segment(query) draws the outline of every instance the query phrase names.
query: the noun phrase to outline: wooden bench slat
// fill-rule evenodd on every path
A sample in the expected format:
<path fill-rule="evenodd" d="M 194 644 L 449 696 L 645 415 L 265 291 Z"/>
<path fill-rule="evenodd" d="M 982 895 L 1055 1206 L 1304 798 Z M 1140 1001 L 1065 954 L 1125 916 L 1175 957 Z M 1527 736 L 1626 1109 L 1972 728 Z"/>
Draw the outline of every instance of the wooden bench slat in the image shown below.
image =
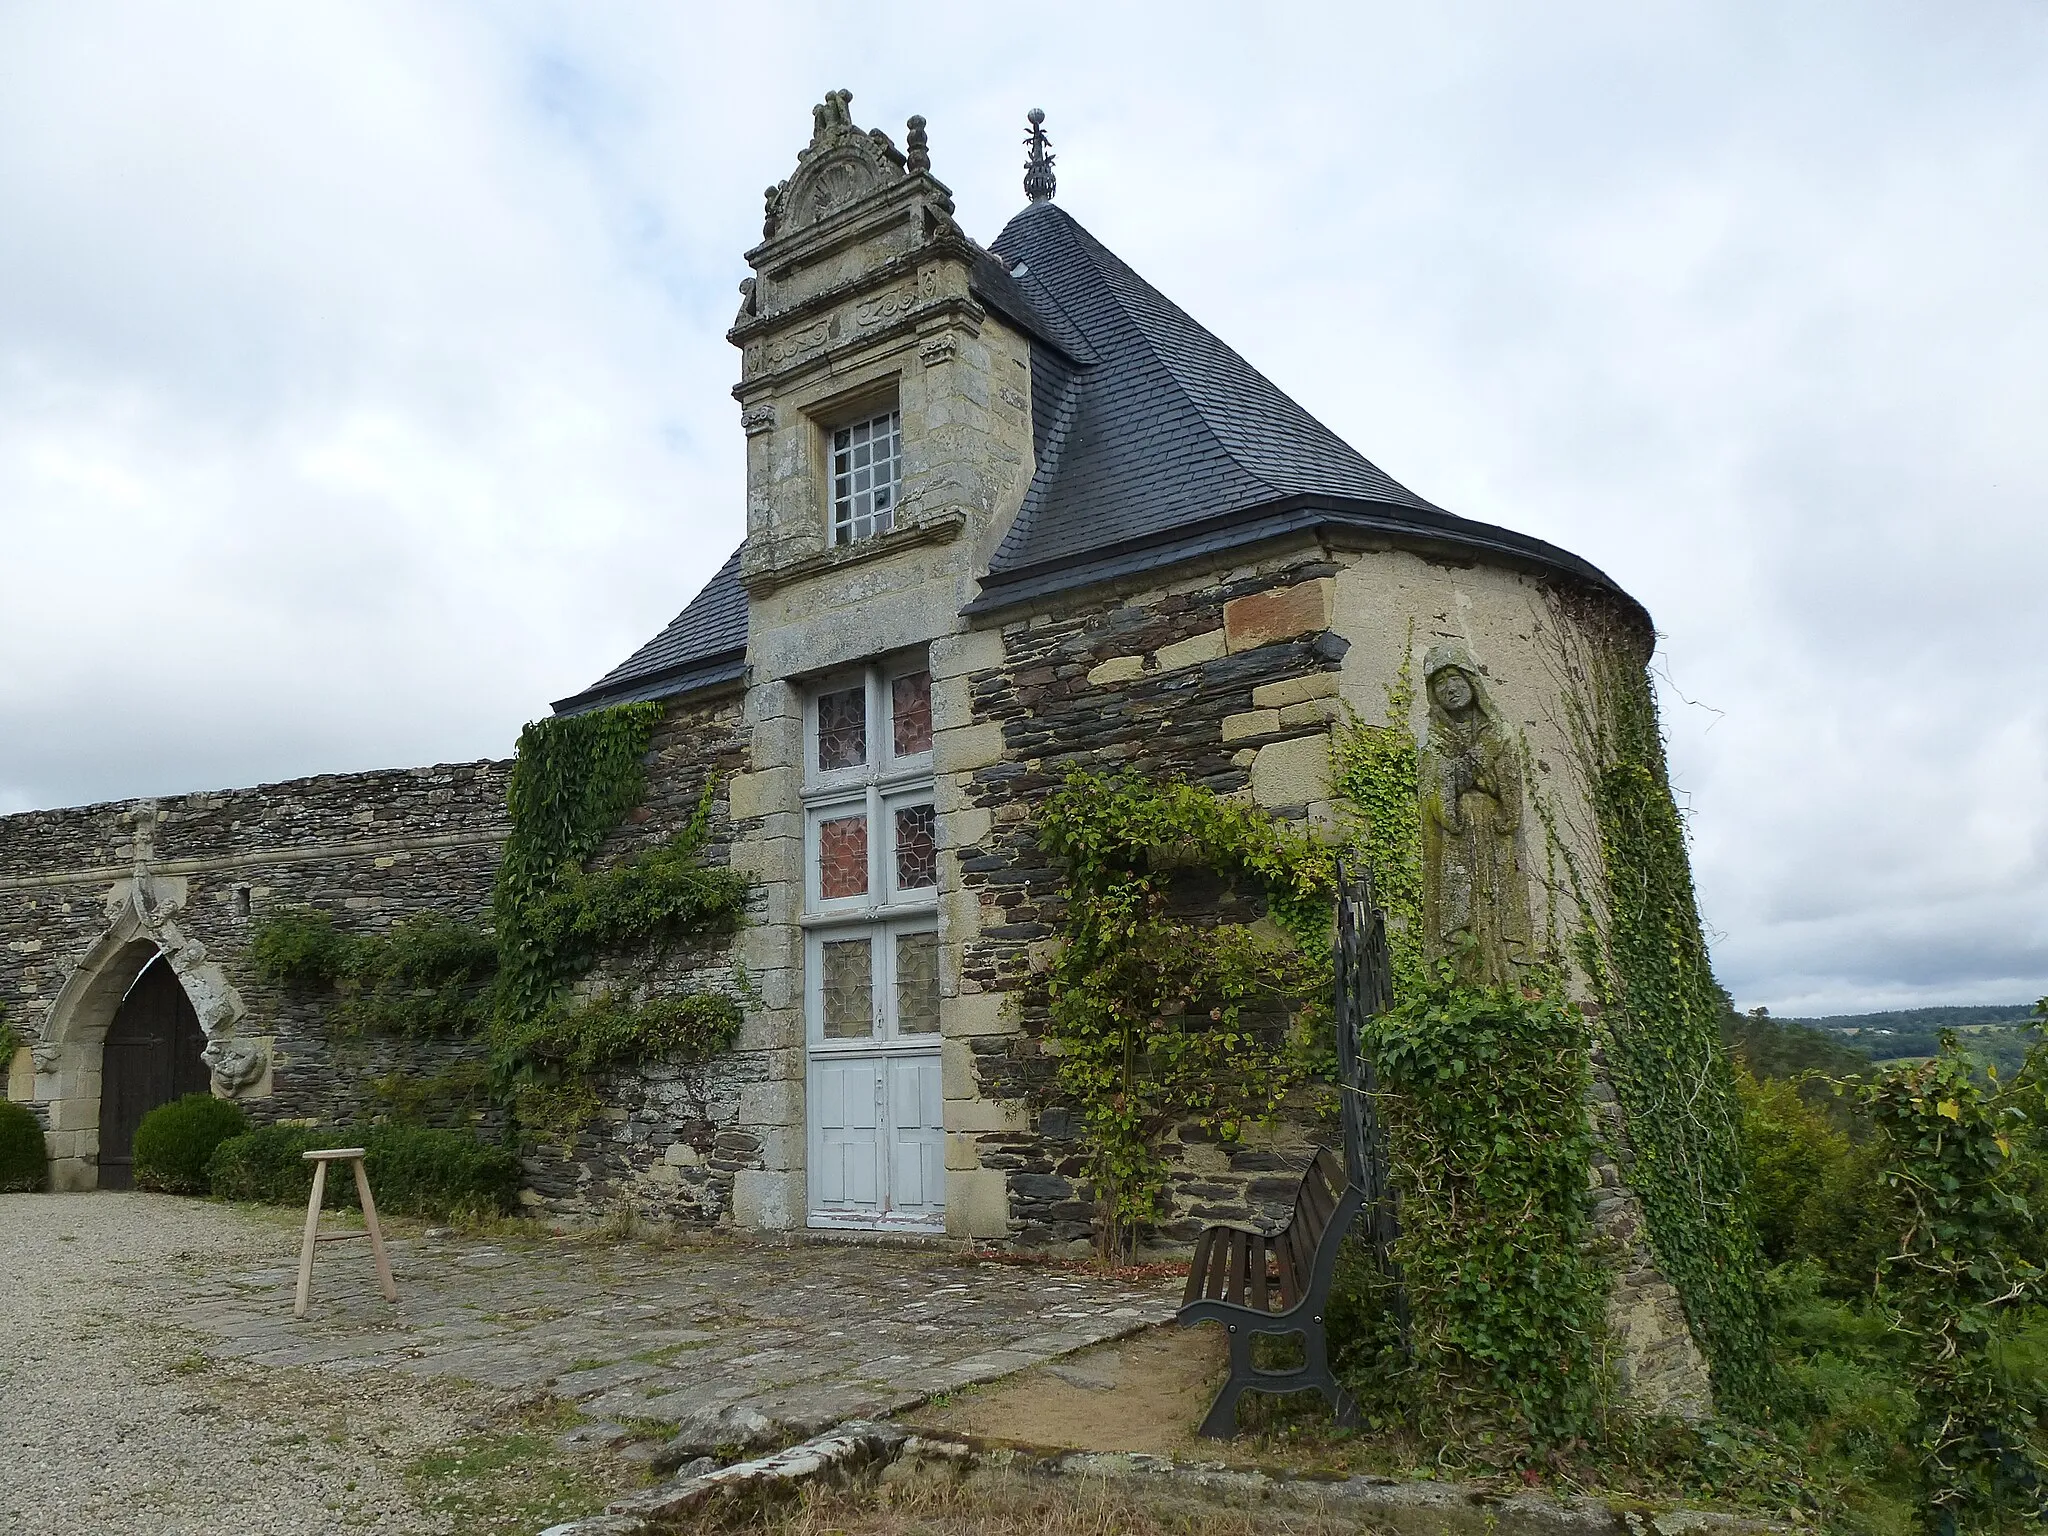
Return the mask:
<path fill-rule="evenodd" d="M 1203 1285 L 1210 1251 L 1221 1229 L 1212 1227 L 1205 1229 L 1199 1236 L 1191 1263 L 1182 1305 L 1186 1306 L 1203 1297 Z"/>
<path fill-rule="evenodd" d="M 1279 1268 L 1282 1308 L 1292 1308 L 1302 1295 L 1304 1277 L 1300 1260 L 1299 1244 L 1300 1236 L 1296 1224 L 1291 1223 L 1277 1235 L 1276 1246 Z"/>
<path fill-rule="evenodd" d="M 1337 1197 L 1331 1188 L 1319 1157 L 1305 1174 L 1298 1200 L 1296 1222 L 1304 1224 L 1312 1242 L 1318 1242 L 1336 1207 Z"/>
<path fill-rule="evenodd" d="M 1252 1307 L 1260 1311 L 1269 1311 L 1269 1251 L 1268 1240 L 1263 1234 L 1254 1234 L 1249 1243 L 1249 1263 Z"/>
<path fill-rule="evenodd" d="M 1223 1295 L 1223 1278 L 1231 1261 L 1231 1228 L 1220 1226 L 1217 1230 L 1217 1241 L 1208 1253 L 1208 1278 L 1202 1282 L 1202 1295 L 1217 1298 Z"/>

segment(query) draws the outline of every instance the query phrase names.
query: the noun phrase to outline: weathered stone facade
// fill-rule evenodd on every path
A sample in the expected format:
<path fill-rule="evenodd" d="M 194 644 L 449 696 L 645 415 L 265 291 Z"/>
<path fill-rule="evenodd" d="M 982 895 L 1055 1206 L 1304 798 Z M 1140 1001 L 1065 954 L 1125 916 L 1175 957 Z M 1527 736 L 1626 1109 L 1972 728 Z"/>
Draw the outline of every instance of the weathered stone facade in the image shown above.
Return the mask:
<path fill-rule="evenodd" d="M 1650 645 L 1648 621 L 1594 571 L 1546 545 L 1448 517 L 1384 478 L 1079 232 L 1043 225 L 1001 257 L 966 238 L 913 119 L 908 152 L 854 126 L 835 92 L 789 180 L 774 188 L 734 329 L 747 468 L 747 533 L 730 590 L 704 593 L 646 653 L 565 708 L 658 696 L 668 703 L 647 762 L 649 795 L 594 861 L 608 866 L 686 826 L 708 781 L 718 784 L 709 856 L 758 882 L 751 920 L 730 945 L 668 956 L 651 972 L 613 965 L 584 987 L 731 988 L 748 1000 L 738 1047 L 702 1067 L 649 1066 L 608 1083 L 605 1116 L 568 1146 L 530 1149 L 531 1198 L 553 1209 L 787 1230 L 816 1220 L 817 935 L 843 920 L 815 900 L 817 697 L 857 668 L 929 673 L 929 737 L 913 788 L 931 797 L 936 832 L 937 1034 L 907 1043 L 935 1062 L 943 1145 L 943 1226 L 953 1236 L 1041 1247 L 1087 1243 L 1094 1213 L 1071 1109 L 1054 1094 L 1042 975 L 1063 909 L 1060 882 L 1033 840 L 1034 809 L 1071 767 L 1120 768 L 1200 783 L 1316 830 L 1344 822 L 1331 790 L 1331 728 L 1349 710 L 1374 723 L 1435 646 L 1468 659 L 1548 821 L 1516 828 L 1521 903 L 1550 946 L 1580 920 L 1538 839 L 1553 832 L 1586 869 L 1599 857 L 1560 690 L 1560 658 L 1585 639 L 1561 590 L 1599 590 Z M 92 1183 L 99 1042 L 121 992 L 158 947 L 170 955 L 211 1036 L 260 1042 L 268 1068 L 242 1094 L 256 1114 L 340 1120 L 378 1110 L 372 1081 L 393 1069 L 427 1075 L 478 1045 L 332 1039 L 317 1007 L 259 984 L 244 956 L 252 923 L 286 904 L 315 905 L 360 928 L 427 911 L 468 919 L 485 913 L 504 828 L 506 763 L 484 763 L 0 818 L 0 999 L 27 1036 L 9 1090 L 43 1109 L 63 1182 Z M 1698 1354 L 1644 1240 L 1620 1152 L 1602 1162 L 1595 1206 L 1621 1261 L 1612 1326 L 1645 1399 L 1687 1409 L 1705 1400 Z M 1278 1221 L 1318 1128 L 1306 1119 L 1227 1146 L 1189 1133 L 1172 1152 L 1164 1242 L 1184 1241 L 1212 1220 Z M 852 537 L 835 520 L 837 429 L 889 417 L 902 451 L 881 531 Z M 1152 413 L 1190 446 L 1151 454 L 1152 427 L 1121 436 L 1110 409 Z M 1150 507 L 1123 538 L 1090 544 L 1089 516 L 1111 519 L 1124 493 Z M 1062 526 L 1056 470 L 1095 476 Z M 1320 510 L 1298 482 L 1327 471 L 1335 488 Z M 1240 899 L 1221 886 L 1203 898 L 1223 913 Z M 1426 733 L 1421 688 L 1407 726 Z M 1176 544 L 1169 512 L 1197 531 Z"/>
<path fill-rule="evenodd" d="M 465 1042 L 335 1038 L 319 1004 L 262 982 L 245 953 L 257 923 L 287 906 L 330 910 L 345 927 L 376 928 L 425 911 L 474 920 L 486 909 L 504 834 L 506 764 L 488 762 L 300 780 L 252 789 L 0 817 L 0 1004 L 23 1043 L 10 1066 L 9 1096 L 35 1105 L 49 1128 L 53 1181 L 60 1188 L 94 1187 L 100 1103 L 100 1043 L 130 982 L 162 951 L 192 998 L 209 1042 L 237 1041 L 261 1054 L 264 1067 L 234 1093 L 257 1119 L 348 1120 L 378 1109 L 374 1082 L 393 1073 L 426 1079 L 475 1050 Z"/>

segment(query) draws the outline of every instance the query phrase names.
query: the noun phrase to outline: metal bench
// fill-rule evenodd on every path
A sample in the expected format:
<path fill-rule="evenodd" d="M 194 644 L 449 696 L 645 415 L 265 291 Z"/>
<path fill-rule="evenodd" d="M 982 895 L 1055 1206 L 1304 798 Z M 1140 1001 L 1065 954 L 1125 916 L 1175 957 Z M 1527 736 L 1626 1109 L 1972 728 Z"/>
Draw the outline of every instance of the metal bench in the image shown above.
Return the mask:
<path fill-rule="evenodd" d="M 1199 1430 L 1204 1437 L 1227 1438 L 1237 1433 L 1238 1400 L 1246 1390 L 1283 1393 L 1319 1390 L 1328 1399 L 1339 1424 L 1356 1425 L 1359 1410 L 1328 1364 L 1326 1312 L 1341 1244 L 1362 1212 L 1376 1262 L 1399 1285 L 1392 1249 L 1397 1234 L 1383 1131 L 1372 1106 L 1376 1086 L 1370 1063 L 1359 1052 L 1359 1026 L 1391 1004 L 1390 970 L 1383 914 L 1377 909 L 1368 877 L 1347 883 L 1340 868 L 1336 1019 L 1344 1158 L 1319 1148 L 1300 1182 L 1289 1221 L 1272 1234 L 1223 1225 L 1207 1228 L 1197 1242 L 1178 1321 L 1185 1326 L 1213 1320 L 1224 1325 L 1230 1349 L 1230 1375 Z M 1304 1359 L 1300 1366 L 1282 1370 L 1263 1369 L 1252 1359 L 1256 1338 L 1300 1335 Z"/>

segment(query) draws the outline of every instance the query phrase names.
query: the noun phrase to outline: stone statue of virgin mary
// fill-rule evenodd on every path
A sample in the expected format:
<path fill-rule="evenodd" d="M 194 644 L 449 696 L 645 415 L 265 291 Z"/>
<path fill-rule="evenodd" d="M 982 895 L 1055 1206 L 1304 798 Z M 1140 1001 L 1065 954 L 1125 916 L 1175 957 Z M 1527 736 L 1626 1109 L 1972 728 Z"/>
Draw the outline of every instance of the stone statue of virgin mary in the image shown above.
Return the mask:
<path fill-rule="evenodd" d="M 1430 648 L 1423 663 L 1430 720 L 1419 763 L 1424 869 L 1424 948 L 1430 959 L 1450 957 L 1463 981 L 1476 986 L 1514 982 L 1517 966 L 1531 960 L 1532 939 L 1525 882 L 1518 859 L 1519 836 L 1524 816 L 1524 790 L 1518 754 L 1488 698 L 1479 669 L 1463 646 L 1446 642 Z"/>

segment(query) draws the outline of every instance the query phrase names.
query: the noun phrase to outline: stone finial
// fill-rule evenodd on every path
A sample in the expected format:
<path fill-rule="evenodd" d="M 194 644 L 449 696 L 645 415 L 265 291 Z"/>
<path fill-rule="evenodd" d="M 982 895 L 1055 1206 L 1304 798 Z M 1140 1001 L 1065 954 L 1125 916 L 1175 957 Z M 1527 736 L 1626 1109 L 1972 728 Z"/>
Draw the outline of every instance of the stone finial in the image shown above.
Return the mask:
<path fill-rule="evenodd" d="M 921 115 L 913 115 L 907 121 L 906 142 L 906 167 L 908 174 L 915 175 L 927 173 L 931 169 L 925 118 Z"/>
<path fill-rule="evenodd" d="M 852 128 L 849 110 L 852 94 L 848 89 L 826 92 L 823 102 L 813 107 L 814 125 L 813 144 L 820 144 L 829 140 L 836 132 Z"/>
<path fill-rule="evenodd" d="M 779 200 L 784 184 L 772 184 L 765 189 L 764 200 L 763 239 L 773 238 L 779 226 Z"/>
<path fill-rule="evenodd" d="M 1045 115 L 1042 109 L 1033 107 L 1027 115 L 1032 128 L 1025 142 L 1028 150 L 1023 187 L 1028 199 L 1034 203 L 1053 200 L 1056 189 L 1056 179 L 1053 168 L 1055 156 L 1049 151 L 1049 140 L 1042 127 Z"/>

